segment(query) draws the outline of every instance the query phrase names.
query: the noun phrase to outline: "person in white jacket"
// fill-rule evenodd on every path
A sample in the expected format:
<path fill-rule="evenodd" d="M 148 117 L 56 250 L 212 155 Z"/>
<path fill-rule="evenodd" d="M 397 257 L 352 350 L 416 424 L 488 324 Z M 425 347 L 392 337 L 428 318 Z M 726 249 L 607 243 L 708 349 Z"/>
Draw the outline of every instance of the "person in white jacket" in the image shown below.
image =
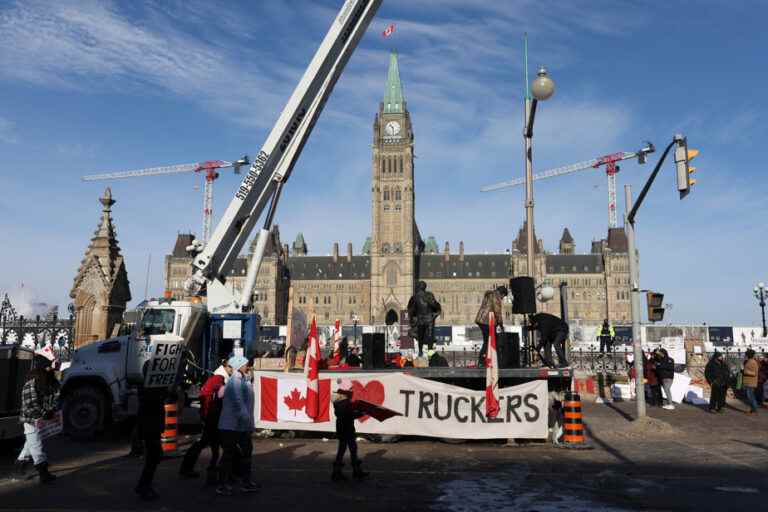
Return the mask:
<path fill-rule="evenodd" d="M 258 485 L 251 480 L 252 435 L 254 428 L 254 392 L 251 380 L 251 361 L 244 356 L 236 355 L 228 359 L 228 364 L 233 370 L 233 374 L 222 389 L 219 392 L 223 399 L 221 416 L 219 422 L 220 435 L 223 447 L 223 455 L 221 463 L 221 484 L 217 489 L 217 494 L 231 495 L 233 491 L 231 483 L 235 474 L 241 479 L 240 491 L 245 492 L 254 492 L 258 490 Z"/>

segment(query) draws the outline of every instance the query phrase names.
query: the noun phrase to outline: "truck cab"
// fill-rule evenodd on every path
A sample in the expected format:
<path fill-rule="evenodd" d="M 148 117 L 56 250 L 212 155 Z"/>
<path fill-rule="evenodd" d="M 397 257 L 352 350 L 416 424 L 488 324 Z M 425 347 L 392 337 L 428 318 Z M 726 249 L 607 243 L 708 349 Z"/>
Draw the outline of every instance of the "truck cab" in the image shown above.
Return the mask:
<path fill-rule="evenodd" d="M 150 300 L 140 308 L 138 320 L 129 333 L 94 342 L 76 350 L 73 355 L 71 365 L 64 373 L 62 384 L 65 428 L 74 437 L 80 439 L 90 439 L 108 423 L 136 415 L 138 406 L 138 386 L 143 380 L 142 368 L 145 362 L 151 357 L 155 344 L 170 335 L 180 336 L 185 340 L 186 348 L 193 353 L 202 351 L 202 335 L 206 322 L 206 306 L 199 301 Z"/>

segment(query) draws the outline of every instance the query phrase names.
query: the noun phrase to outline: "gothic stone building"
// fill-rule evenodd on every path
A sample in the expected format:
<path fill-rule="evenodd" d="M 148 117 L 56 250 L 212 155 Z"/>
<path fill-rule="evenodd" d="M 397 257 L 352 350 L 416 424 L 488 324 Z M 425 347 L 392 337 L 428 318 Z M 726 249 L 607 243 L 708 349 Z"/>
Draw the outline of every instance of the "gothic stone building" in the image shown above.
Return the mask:
<path fill-rule="evenodd" d="M 291 247 L 281 244 L 278 226 L 273 229 L 254 293 L 254 305 L 266 324 L 286 324 L 290 289 L 295 307 L 317 317 L 320 324 L 331 324 L 337 318 L 347 325 L 356 316 L 361 324 L 378 324 L 398 322 L 418 279 L 425 280 L 443 306 L 443 314 L 437 321 L 443 325 L 472 325 L 484 291 L 508 282 L 510 277 L 527 274 L 525 225 L 520 231 L 509 251 L 503 254 L 467 254 L 461 241 L 457 253 L 451 253 L 448 241 L 441 253 L 433 236 L 424 241 L 416 223 L 414 179 L 414 130 L 401 85 L 397 56 L 393 52 L 390 61 L 384 97 L 374 118 L 371 193 L 372 236 L 367 239 L 360 254 L 353 254 L 352 244 L 348 242 L 345 254 L 339 254 L 339 243 L 333 243 L 332 256 L 310 256 L 303 236 L 299 234 Z M 576 254 L 574 241 L 568 229 L 564 230 L 557 255 L 548 253 L 539 239 L 535 248 L 536 281 L 555 286 L 555 299 L 541 306 L 542 310 L 559 315 L 559 284 L 567 281 L 569 319 L 597 325 L 606 317 L 615 323 L 628 323 L 630 318 L 627 242 L 622 228 L 610 229 L 606 240 L 593 241 L 590 254 Z M 166 257 L 166 287 L 177 297 L 183 296 L 183 282 L 190 272 L 190 259 L 185 250 L 193 238 L 191 234 L 179 234 L 172 254 Z M 227 282 L 235 289 L 242 287 L 251 252 L 239 259 Z M 505 305 L 506 323 L 517 323 L 522 319 L 511 316 L 511 305 Z"/>

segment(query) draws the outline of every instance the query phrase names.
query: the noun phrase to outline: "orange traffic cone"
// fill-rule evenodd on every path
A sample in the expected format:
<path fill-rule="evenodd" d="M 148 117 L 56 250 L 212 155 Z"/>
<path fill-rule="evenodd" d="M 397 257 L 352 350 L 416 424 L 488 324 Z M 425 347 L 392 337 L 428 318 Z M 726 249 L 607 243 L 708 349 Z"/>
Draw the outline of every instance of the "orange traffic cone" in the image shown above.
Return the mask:
<path fill-rule="evenodd" d="M 587 443 L 584 428 L 582 412 L 582 406 L 579 393 L 566 392 L 563 404 L 563 412 L 564 416 L 563 427 L 563 433 L 561 446 L 574 449 L 589 449 L 593 447 Z"/>
<path fill-rule="evenodd" d="M 164 457 L 174 457 L 179 455 L 178 444 L 178 419 L 177 415 L 178 409 L 177 402 L 165 403 L 165 429 L 161 437 L 161 444 Z"/>

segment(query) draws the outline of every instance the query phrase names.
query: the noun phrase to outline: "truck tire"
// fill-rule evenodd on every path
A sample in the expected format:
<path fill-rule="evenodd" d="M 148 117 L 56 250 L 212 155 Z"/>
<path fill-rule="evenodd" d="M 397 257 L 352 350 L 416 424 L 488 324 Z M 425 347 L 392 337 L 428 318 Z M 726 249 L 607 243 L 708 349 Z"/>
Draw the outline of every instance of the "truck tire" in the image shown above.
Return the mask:
<path fill-rule="evenodd" d="M 74 439 L 83 441 L 92 440 L 103 427 L 107 404 L 103 393 L 95 387 L 88 385 L 84 385 L 74 389 L 67 398 L 64 407 L 64 420 L 66 432 Z"/>

